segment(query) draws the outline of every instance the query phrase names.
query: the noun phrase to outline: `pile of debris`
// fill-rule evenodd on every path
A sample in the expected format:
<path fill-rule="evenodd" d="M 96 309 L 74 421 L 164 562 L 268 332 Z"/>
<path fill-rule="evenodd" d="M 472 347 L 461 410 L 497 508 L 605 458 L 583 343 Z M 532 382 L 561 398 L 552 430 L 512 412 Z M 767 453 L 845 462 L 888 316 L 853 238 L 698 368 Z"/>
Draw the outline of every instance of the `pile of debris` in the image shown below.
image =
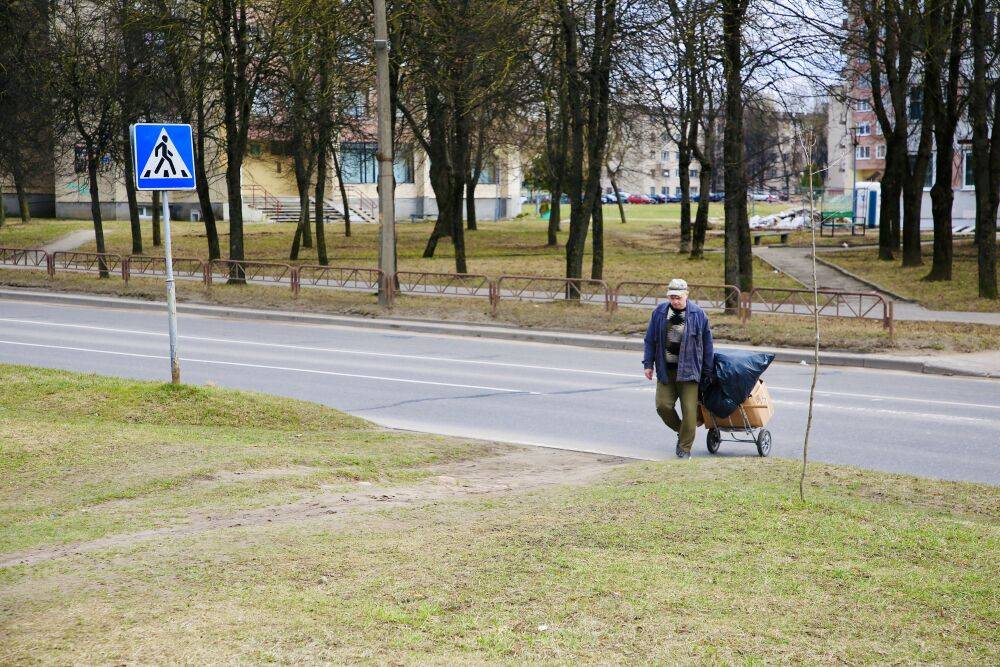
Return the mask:
<path fill-rule="evenodd" d="M 752 229 L 771 229 L 802 230 L 811 228 L 808 208 L 798 208 L 796 209 L 789 209 L 767 216 L 754 216 L 750 218 L 748 226 Z M 814 222 L 819 224 L 820 218 L 818 211 L 814 217 Z"/>

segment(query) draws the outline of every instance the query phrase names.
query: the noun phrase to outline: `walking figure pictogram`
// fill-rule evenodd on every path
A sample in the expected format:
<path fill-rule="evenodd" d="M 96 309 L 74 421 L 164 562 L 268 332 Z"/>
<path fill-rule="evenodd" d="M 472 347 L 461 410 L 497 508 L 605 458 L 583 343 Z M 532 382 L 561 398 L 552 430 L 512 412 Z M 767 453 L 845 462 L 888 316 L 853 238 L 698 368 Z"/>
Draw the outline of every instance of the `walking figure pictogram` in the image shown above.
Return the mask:
<path fill-rule="evenodd" d="M 159 179 L 173 178 L 177 177 L 188 178 L 189 174 L 183 159 L 177 154 L 176 148 L 165 130 L 161 130 L 158 139 L 151 152 L 141 175 L 144 179 L 154 178 Z"/>

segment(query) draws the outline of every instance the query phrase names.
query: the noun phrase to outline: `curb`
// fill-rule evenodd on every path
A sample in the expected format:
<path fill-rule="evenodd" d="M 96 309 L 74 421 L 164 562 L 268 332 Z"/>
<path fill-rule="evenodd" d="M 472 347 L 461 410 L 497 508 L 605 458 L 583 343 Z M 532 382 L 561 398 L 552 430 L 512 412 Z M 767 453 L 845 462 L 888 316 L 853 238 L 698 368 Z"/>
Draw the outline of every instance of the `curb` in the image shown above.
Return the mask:
<path fill-rule="evenodd" d="M 846 276 L 867 285 L 877 291 L 889 296 L 894 300 L 906 303 L 917 303 L 914 299 L 902 296 L 872 281 L 857 275 L 839 266 L 819 257 L 821 253 L 817 252 L 816 260 L 817 262 Z"/>
<path fill-rule="evenodd" d="M 232 319 L 269 321 L 403 331 L 436 335 L 446 335 L 537 343 L 566 345 L 598 349 L 638 352 L 643 351 L 643 339 L 637 336 L 592 335 L 569 332 L 534 330 L 502 325 L 485 325 L 463 322 L 454 323 L 400 318 L 376 318 L 255 309 L 179 302 L 177 308 L 178 313 Z M 950 376 L 1000 379 L 1000 371 L 981 371 L 942 365 L 915 359 L 842 352 L 820 352 L 820 364 L 830 366 L 865 368 Z M 162 312 L 166 306 L 164 302 L 64 293 L 55 293 L 5 288 L 0 290 L 0 299 L 41 302 L 129 310 Z M 813 350 L 789 348 L 763 348 L 720 341 L 730 348 L 774 353 L 776 362 L 813 364 Z"/>

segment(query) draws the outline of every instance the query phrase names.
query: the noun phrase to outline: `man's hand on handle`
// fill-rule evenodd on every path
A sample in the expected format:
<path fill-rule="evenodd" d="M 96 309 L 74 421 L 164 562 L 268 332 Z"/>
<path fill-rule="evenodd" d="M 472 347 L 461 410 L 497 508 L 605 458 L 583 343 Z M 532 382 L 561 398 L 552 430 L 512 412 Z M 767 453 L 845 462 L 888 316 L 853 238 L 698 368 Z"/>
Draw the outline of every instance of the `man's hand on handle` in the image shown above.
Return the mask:
<path fill-rule="evenodd" d="M 653 378 L 653 372 L 654 372 L 652 368 L 648 368 L 644 370 L 644 374 L 647 380 L 652 380 Z"/>

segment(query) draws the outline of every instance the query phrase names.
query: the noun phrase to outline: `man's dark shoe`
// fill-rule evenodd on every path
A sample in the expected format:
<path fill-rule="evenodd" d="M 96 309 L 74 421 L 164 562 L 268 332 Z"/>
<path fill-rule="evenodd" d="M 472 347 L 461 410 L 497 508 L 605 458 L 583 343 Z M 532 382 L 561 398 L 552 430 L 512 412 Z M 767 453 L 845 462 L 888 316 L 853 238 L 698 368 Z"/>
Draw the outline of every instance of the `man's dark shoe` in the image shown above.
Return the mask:
<path fill-rule="evenodd" d="M 691 457 L 691 453 L 689 452 L 684 451 L 678 448 L 677 457 L 680 459 L 690 459 Z"/>
<path fill-rule="evenodd" d="M 682 457 L 683 450 L 681 448 L 679 437 L 678 438 L 675 449 L 675 453 L 678 458 Z"/>

